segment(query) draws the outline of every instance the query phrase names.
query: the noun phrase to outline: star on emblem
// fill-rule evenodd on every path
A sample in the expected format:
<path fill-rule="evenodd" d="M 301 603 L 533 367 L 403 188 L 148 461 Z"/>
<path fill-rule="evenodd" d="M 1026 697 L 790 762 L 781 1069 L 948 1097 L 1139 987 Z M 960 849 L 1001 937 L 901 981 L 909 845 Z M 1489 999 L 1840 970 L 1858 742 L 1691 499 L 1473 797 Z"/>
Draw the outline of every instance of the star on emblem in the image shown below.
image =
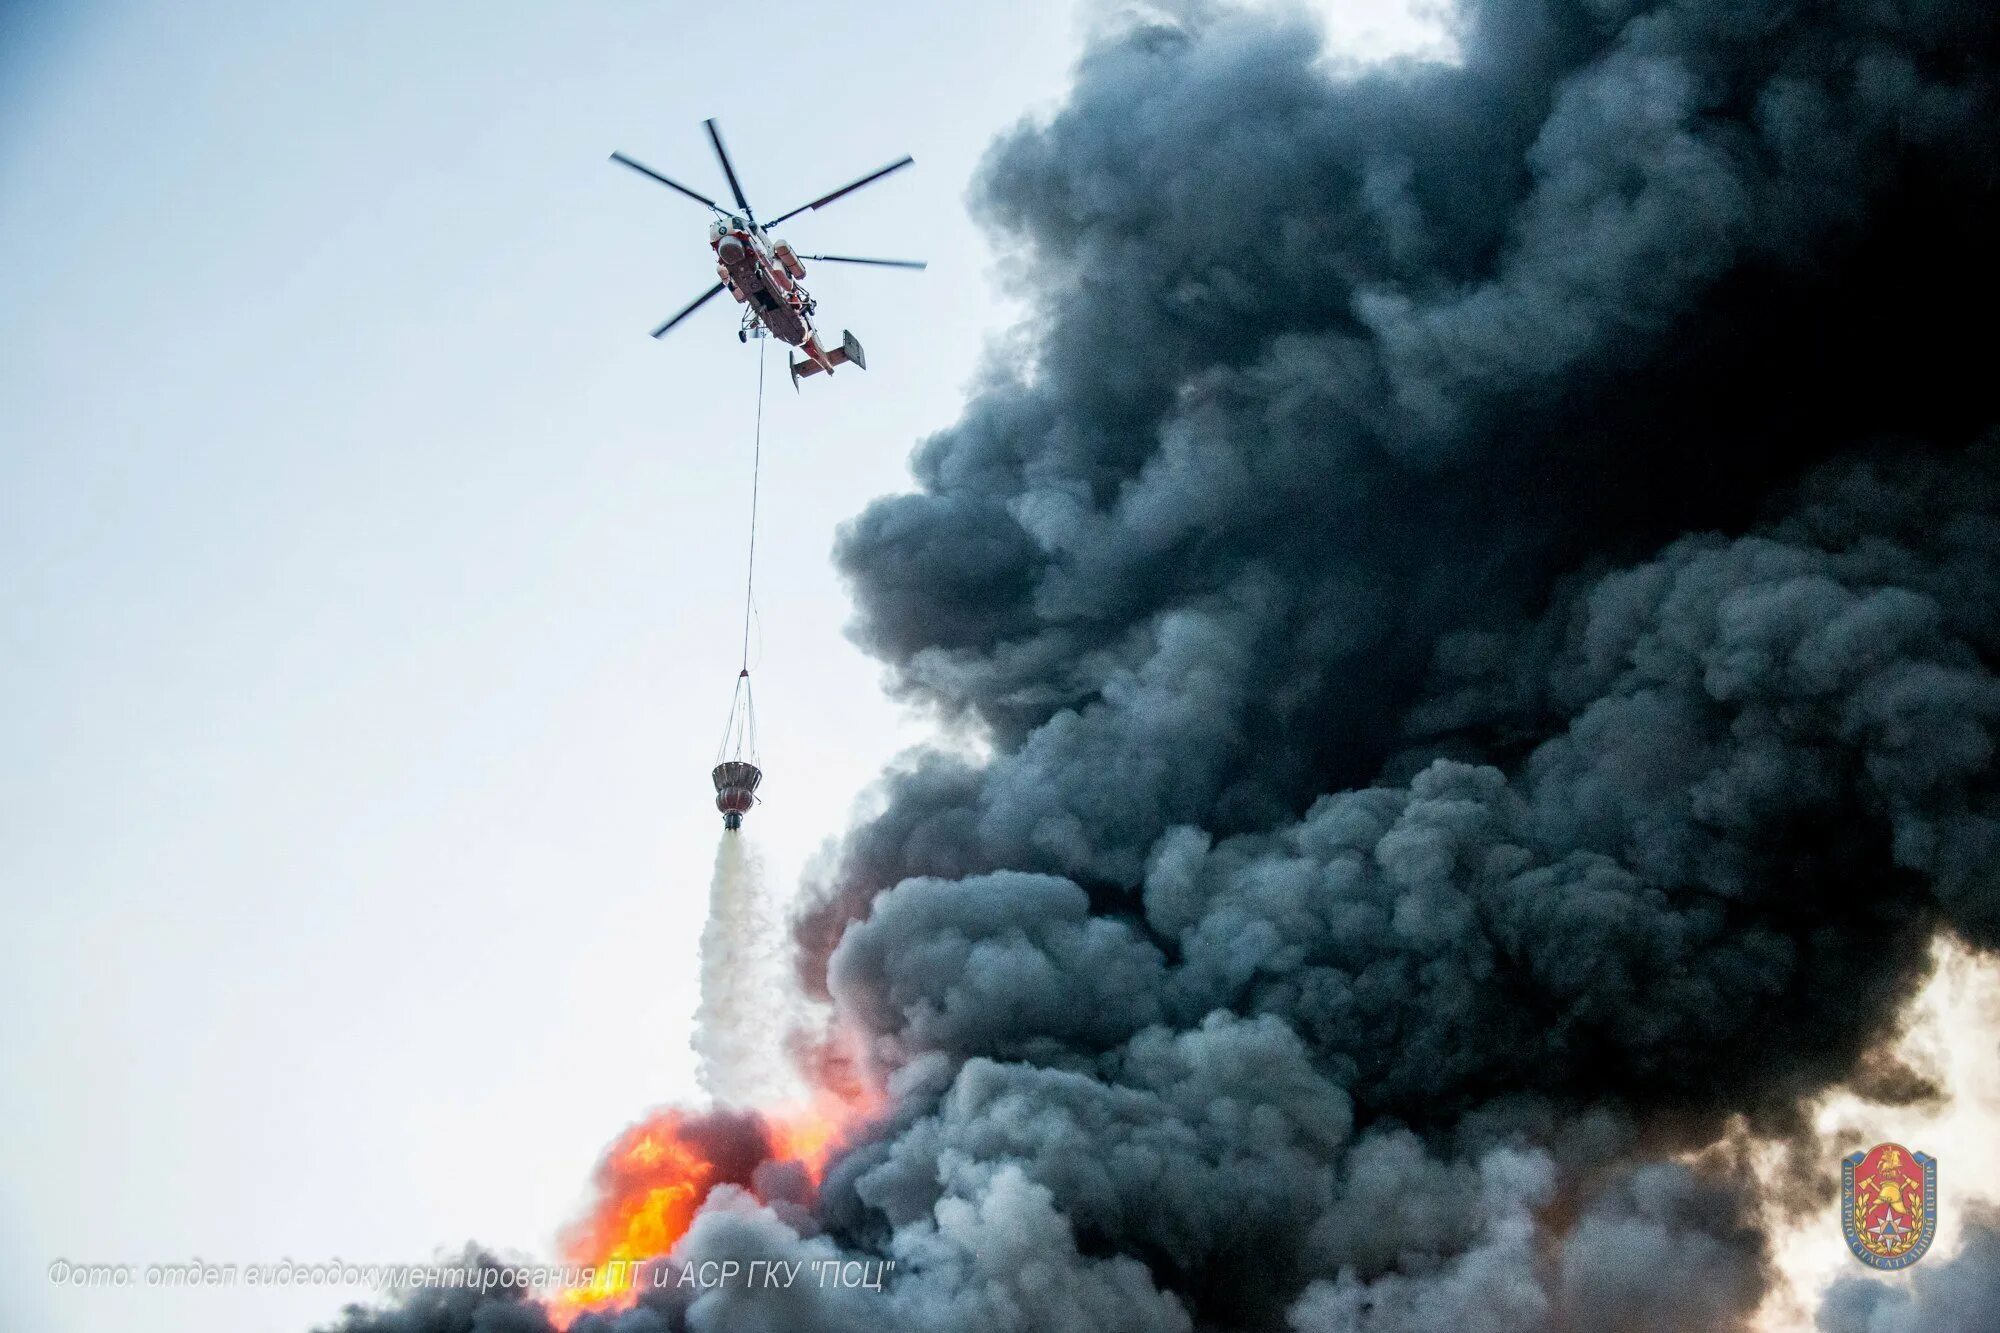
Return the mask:
<path fill-rule="evenodd" d="M 1869 1234 L 1876 1238 L 1885 1248 L 1893 1248 L 1907 1233 L 1907 1229 L 1899 1226 L 1893 1212 L 1885 1213 L 1875 1227 L 1869 1229 Z"/>

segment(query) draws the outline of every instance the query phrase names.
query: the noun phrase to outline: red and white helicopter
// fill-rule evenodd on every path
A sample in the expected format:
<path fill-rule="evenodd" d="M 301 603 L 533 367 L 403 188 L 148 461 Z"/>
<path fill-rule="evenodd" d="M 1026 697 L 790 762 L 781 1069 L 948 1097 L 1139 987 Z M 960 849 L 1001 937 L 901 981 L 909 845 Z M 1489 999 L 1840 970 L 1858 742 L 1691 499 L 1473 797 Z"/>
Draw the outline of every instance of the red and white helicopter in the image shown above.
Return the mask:
<path fill-rule="evenodd" d="M 806 359 L 789 361 L 793 382 L 843 364 L 867 368 L 862 347 L 852 333 L 844 330 L 841 346 L 824 349 L 811 320 L 817 304 L 801 284 L 805 260 L 915 269 L 926 268 L 924 262 L 834 255 L 798 255 L 784 239 L 774 240 L 766 231 L 803 212 L 817 210 L 914 162 L 909 155 L 763 224 L 758 223 L 740 185 L 713 118 L 704 122 L 738 209 L 732 213 L 707 196 L 617 151 L 610 158 L 712 209 L 709 237 L 719 281 L 652 332 L 658 339 L 725 289 L 744 307 L 739 340 L 765 331 L 804 352 Z"/>

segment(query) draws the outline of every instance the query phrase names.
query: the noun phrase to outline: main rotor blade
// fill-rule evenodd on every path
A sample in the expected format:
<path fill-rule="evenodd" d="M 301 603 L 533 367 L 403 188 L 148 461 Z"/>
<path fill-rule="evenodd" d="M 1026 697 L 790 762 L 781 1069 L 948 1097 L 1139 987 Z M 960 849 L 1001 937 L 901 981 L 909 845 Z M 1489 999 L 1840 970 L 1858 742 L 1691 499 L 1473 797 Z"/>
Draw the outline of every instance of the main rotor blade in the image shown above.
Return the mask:
<path fill-rule="evenodd" d="M 754 221 L 754 215 L 741 187 L 725 148 L 715 119 L 709 118 L 704 123 L 739 208 Z"/>
<path fill-rule="evenodd" d="M 766 225 L 772 228 L 803 212 L 824 207 L 839 198 L 914 163 L 913 157 L 907 156 L 809 203 L 789 211 Z"/>
<path fill-rule="evenodd" d="M 667 186 L 717 212 L 725 211 L 714 200 L 619 152 L 612 152 L 611 160 L 626 166 Z"/>
<path fill-rule="evenodd" d="M 797 257 L 806 260 L 882 266 L 921 270 L 927 268 L 927 262 L 894 259 L 870 258 L 820 254 L 822 255 L 802 255 Z"/>
<path fill-rule="evenodd" d="M 657 339 L 662 337 L 670 330 L 704 304 L 724 290 L 725 283 L 718 282 L 677 313 L 667 320 L 652 332 L 652 336 Z"/>

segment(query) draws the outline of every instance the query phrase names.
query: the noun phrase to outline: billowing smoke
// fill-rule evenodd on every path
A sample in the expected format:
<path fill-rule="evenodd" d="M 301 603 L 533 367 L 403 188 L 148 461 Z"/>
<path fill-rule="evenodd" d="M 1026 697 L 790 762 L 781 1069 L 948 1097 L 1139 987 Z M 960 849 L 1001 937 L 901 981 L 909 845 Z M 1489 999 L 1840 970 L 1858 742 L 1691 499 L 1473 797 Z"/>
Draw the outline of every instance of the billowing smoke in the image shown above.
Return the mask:
<path fill-rule="evenodd" d="M 790 1000 L 793 994 L 781 921 L 771 900 L 760 855 L 744 833 L 724 832 L 719 838 L 707 916 L 700 942 L 701 990 L 692 1040 L 700 1085 L 716 1106 L 739 1109 L 790 1104 L 801 1093 L 784 1043 L 794 1017 Z"/>
<path fill-rule="evenodd" d="M 1731 1145 L 1803 1134 L 1807 1101 L 1874 1063 L 1940 932 L 2000 948 L 2000 410 L 1991 393 L 2000 174 L 2000 11 L 1974 0 L 1464 0 L 1455 63 L 1329 73 L 1306 20 L 1181 2 L 1106 25 L 1061 111 L 994 146 L 975 195 L 1034 311 L 1019 357 L 999 356 L 958 424 L 918 448 L 915 492 L 879 501 L 845 528 L 837 554 L 859 605 L 858 634 L 907 696 L 990 742 L 990 758 L 917 755 L 886 779 L 884 812 L 853 831 L 798 931 L 802 978 L 863 1035 L 895 1108 L 874 1138 L 835 1163 L 807 1221 L 719 1192 L 676 1251 L 679 1257 L 893 1259 L 885 1292 L 732 1287 L 629 1311 L 620 1330 L 1711 1330 L 1744 1326 L 1771 1283 L 1770 1208 Z M 1992 1308 L 2000 1233 L 1971 1219 L 1964 1250 L 1898 1287 L 1856 1277 L 1820 1313 L 1830 1331 L 1965 1327 Z"/>
<path fill-rule="evenodd" d="M 2000 1307 L 2000 1219 L 1987 1215 L 1973 1231 L 1967 1245 L 1955 1262 L 1911 1272 L 1909 1283 L 1897 1286 L 1855 1278 L 1844 1279 L 1833 1285 L 1819 1322 L 1825 1333 L 1931 1333 L 1945 1329 L 1975 1329 L 1990 1325 Z"/>

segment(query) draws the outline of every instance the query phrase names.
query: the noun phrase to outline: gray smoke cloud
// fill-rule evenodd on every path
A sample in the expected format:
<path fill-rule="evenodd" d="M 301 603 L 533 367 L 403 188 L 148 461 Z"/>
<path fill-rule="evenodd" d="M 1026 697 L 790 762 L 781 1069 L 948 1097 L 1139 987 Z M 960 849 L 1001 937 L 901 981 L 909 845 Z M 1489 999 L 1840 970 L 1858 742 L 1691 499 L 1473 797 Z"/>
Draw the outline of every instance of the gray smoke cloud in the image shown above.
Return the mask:
<path fill-rule="evenodd" d="M 1959 1254 L 1940 1265 L 1924 1265 L 1912 1270 L 1907 1284 L 1897 1286 L 1856 1278 L 1844 1279 L 1833 1286 L 1817 1320 L 1822 1333 L 1922 1333 L 1944 1329 L 1976 1329 L 1990 1324 L 2000 1304 L 2000 1220 L 1988 1214 L 1974 1223 Z"/>
<path fill-rule="evenodd" d="M 1983 319 L 2000 285 L 1989 229 L 2000 189 L 1999 14 L 1970 0 L 1468 0 L 1458 8 L 1460 62 L 1329 74 L 1305 19 L 1184 3 L 1105 25 L 1061 110 L 994 145 L 975 196 L 1034 312 L 1020 357 L 998 356 L 959 422 L 916 450 L 914 492 L 874 503 L 840 537 L 861 642 L 888 664 L 894 688 L 989 742 L 990 758 L 916 755 L 886 778 L 884 812 L 853 830 L 798 930 L 802 978 L 862 1034 L 895 1108 L 873 1137 L 834 1164 L 810 1215 L 719 1194 L 675 1258 L 835 1255 L 896 1260 L 885 1293 L 732 1290 L 661 1298 L 593 1329 L 1349 1330 L 1713 1330 L 1741 1326 L 1771 1281 L 1760 1199 L 1718 1151 L 1733 1126 L 1792 1134 L 1805 1100 L 1866 1068 L 1942 930 L 2000 948 L 2000 456 Z M 1824 1328 L 1897 1330 L 1993 1287 L 1996 1251 L 1981 1231 L 1960 1257 L 1900 1289 L 1857 1278 L 1828 1298 Z"/>

